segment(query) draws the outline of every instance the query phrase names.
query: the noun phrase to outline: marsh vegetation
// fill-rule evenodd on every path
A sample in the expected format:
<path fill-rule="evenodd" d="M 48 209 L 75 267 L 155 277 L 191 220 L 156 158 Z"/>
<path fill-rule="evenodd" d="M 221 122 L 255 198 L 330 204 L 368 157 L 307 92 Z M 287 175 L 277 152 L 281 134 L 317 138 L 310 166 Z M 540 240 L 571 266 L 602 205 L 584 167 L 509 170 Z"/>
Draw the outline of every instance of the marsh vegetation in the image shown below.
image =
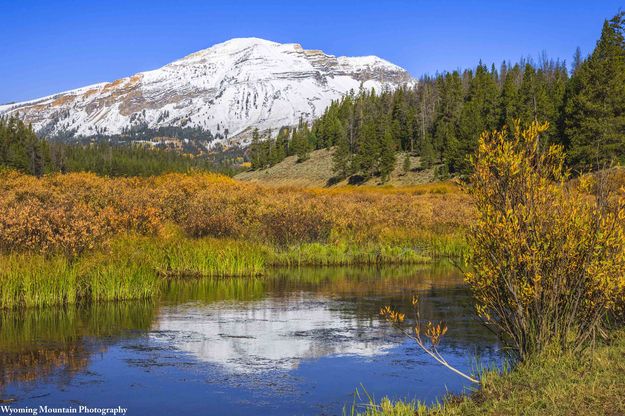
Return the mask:
<path fill-rule="evenodd" d="M 463 230 L 474 215 L 467 196 L 454 185 L 434 186 L 429 185 L 400 189 L 377 189 L 305 190 L 294 188 L 273 188 L 241 183 L 223 176 L 199 173 L 166 175 L 147 178 L 105 178 L 86 173 L 49 175 L 38 178 L 11 171 L 0 172 L 0 296 L 2 307 L 33 306 L 72 303 L 82 300 L 114 300 L 152 297 L 157 290 L 159 279 L 197 276 L 257 276 L 272 266 L 333 265 L 399 263 L 424 263 L 440 257 L 462 257 L 465 252 Z"/>

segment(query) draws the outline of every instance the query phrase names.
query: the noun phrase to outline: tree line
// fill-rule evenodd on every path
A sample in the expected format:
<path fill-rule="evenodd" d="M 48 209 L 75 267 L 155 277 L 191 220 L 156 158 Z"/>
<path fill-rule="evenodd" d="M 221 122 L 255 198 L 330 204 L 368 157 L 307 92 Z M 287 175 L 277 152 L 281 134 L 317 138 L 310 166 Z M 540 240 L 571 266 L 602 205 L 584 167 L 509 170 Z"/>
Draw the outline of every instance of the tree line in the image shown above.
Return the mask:
<path fill-rule="evenodd" d="M 195 157 L 174 151 L 146 145 L 128 144 L 114 144 L 102 141 L 93 143 L 77 143 L 69 144 L 54 140 L 40 139 L 30 127 L 17 117 L 0 117 L 0 167 L 6 167 L 37 176 L 53 172 L 65 172 L 86 171 L 108 176 L 145 176 L 156 175 L 167 172 L 185 172 L 191 170 L 206 170 L 230 173 L 231 167 L 215 163 L 206 157 Z"/>
<path fill-rule="evenodd" d="M 357 94 L 353 92 L 330 105 L 321 117 L 313 122 L 311 127 L 301 121 L 297 128 L 282 128 L 274 140 L 268 132 L 264 141 L 256 131 L 249 152 L 252 167 L 260 169 L 277 163 L 287 156 L 297 155 L 299 160 L 305 160 L 311 149 L 334 148 L 333 162 L 335 175 L 340 178 L 356 175 L 367 177 L 380 176 L 384 181 L 394 169 L 398 152 L 420 156 L 421 169 L 436 165 L 439 176 L 467 174 L 470 169 L 468 156 L 474 154 L 480 133 L 513 126 L 517 121 L 526 126 L 534 121 L 549 122 L 549 128 L 540 138 L 546 143 L 563 144 L 569 156 L 567 163 L 576 170 L 593 170 L 612 162 L 622 162 L 625 155 L 625 13 L 621 12 L 604 23 L 601 36 L 591 54 L 584 58 L 577 49 L 569 69 L 564 61 L 548 59 L 543 53 L 536 62 L 528 59 L 515 63 L 504 62 L 498 68 L 480 63 L 473 69 L 440 73 L 422 77 L 414 88 L 403 87 L 391 92 L 361 91 Z"/>
<path fill-rule="evenodd" d="M 310 151 L 316 148 L 316 138 L 314 132 L 310 130 L 308 124 L 300 119 L 298 127 L 290 127 L 286 126 L 279 129 L 277 136 L 273 139 L 269 129 L 261 134 L 258 129 L 253 129 L 251 144 L 248 151 L 248 156 L 254 169 L 260 169 L 269 167 L 281 161 L 286 157 L 296 155 L 299 161 L 303 161 L 308 159 Z"/>

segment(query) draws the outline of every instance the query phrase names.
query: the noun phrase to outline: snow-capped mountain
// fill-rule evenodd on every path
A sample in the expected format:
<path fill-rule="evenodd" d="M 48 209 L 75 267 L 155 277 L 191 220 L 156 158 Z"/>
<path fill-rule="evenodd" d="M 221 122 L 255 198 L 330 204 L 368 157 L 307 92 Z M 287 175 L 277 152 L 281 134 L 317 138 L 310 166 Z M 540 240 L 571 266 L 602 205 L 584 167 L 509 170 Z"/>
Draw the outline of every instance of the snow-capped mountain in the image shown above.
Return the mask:
<path fill-rule="evenodd" d="M 231 137 L 246 137 L 253 127 L 262 130 L 297 124 L 301 116 L 308 121 L 318 117 L 331 102 L 352 90 L 366 89 L 387 90 L 415 82 L 407 71 L 378 57 L 336 57 L 317 50 L 305 50 L 298 44 L 282 44 L 256 38 L 240 38 L 230 40 L 192 54 L 155 70 L 143 72 L 111 82 L 97 84 L 25 102 L 0 106 L 0 114 L 17 114 L 33 125 L 34 129 L 44 135 L 72 132 L 77 136 L 110 135 L 121 133 L 132 126 L 143 126 L 154 128 L 165 126 L 198 127 Z"/>

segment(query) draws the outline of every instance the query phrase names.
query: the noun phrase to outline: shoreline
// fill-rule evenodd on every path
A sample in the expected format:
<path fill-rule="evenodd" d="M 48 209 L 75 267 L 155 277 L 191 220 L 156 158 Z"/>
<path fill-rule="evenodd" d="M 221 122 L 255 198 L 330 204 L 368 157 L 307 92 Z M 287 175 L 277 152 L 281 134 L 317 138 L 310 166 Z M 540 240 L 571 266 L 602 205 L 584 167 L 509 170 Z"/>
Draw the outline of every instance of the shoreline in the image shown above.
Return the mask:
<path fill-rule="evenodd" d="M 74 258 L 58 255 L 46 256 L 29 252 L 0 255 L 0 309 L 7 309 L 65 305 L 74 303 L 140 299 L 147 299 L 156 296 L 163 281 L 174 279 L 260 277 L 272 268 L 405 265 L 430 264 L 442 259 L 462 259 L 461 255 L 452 256 L 448 254 L 464 244 L 460 236 L 446 239 L 448 246 L 439 242 L 415 242 L 411 244 L 395 245 L 383 243 L 353 244 L 305 243 L 286 247 L 229 239 L 207 238 L 192 239 L 178 235 L 151 237 L 129 235 L 111 239 L 106 249 L 98 249 Z"/>

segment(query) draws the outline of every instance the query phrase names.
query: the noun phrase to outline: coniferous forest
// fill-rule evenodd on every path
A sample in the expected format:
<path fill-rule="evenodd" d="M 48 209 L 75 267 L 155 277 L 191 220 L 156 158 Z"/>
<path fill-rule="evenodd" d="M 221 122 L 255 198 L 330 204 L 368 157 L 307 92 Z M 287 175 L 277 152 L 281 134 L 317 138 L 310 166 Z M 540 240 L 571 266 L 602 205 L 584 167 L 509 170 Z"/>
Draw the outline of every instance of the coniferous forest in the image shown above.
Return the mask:
<path fill-rule="evenodd" d="M 145 176 L 156 175 L 167 172 L 186 172 L 190 170 L 215 171 L 228 174 L 232 173 L 228 163 L 218 163 L 202 155 L 185 154 L 174 150 L 144 144 L 118 143 L 101 140 L 93 143 L 65 143 L 58 140 L 45 140 L 38 137 L 32 128 L 16 117 L 0 118 L 0 166 L 37 176 L 53 172 L 77 172 L 86 171 L 108 176 Z"/>
<path fill-rule="evenodd" d="M 334 147 L 334 172 L 339 179 L 358 174 L 365 177 L 380 176 L 384 181 L 394 168 L 398 152 L 408 152 L 421 157 L 421 169 L 436 166 L 439 177 L 467 174 L 470 166 L 468 156 L 474 153 L 480 133 L 506 127 L 513 129 L 516 121 L 525 126 L 534 121 L 549 122 L 549 128 L 542 137 L 543 142 L 563 145 L 569 155 L 567 163 L 576 171 L 594 170 L 625 159 L 625 13 L 620 13 L 604 24 L 600 38 L 591 54 L 584 58 L 578 47 L 569 66 L 563 61 L 549 59 L 544 53 L 538 60 L 524 59 L 517 63 L 504 62 L 498 67 L 480 62 L 474 69 L 449 71 L 422 77 L 414 87 L 399 89 L 393 92 L 363 91 L 351 94 L 331 104 L 322 116 L 313 123 L 311 128 L 301 121 L 298 128 L 282 128 L 275 139 L 262 140 L 256 131 L 249 154 L 254 169 L 268 167 L 291 155 L 297 155 L 299 160 L 305 159 L 310 150 Z"/>

